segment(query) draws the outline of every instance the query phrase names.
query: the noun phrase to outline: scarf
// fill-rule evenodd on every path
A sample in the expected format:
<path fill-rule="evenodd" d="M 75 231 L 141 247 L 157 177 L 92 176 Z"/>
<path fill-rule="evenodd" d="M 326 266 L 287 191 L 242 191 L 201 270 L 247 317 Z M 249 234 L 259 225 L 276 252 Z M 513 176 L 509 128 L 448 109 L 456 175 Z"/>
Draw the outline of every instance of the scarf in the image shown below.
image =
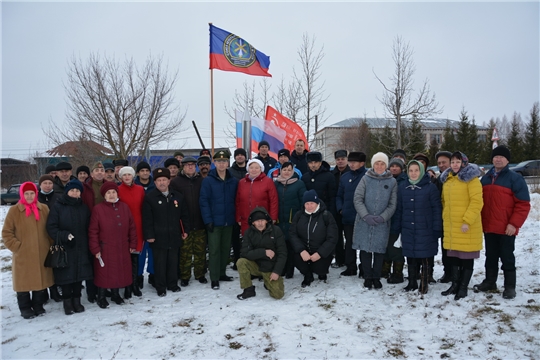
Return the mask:
<path fill-rule="evenodd" d="M 31 182 L 26 182 L 21 185 L 20 190 L 20 198 L 19 203 L 24 204 L 26 212 L 25 213 L 26 217 L 29 217 L 33 213 L 37 222 L 40 219 L 39 212 L 37 205 L 38 201 L 38 193 L 37 188 L 35 184 Z M 31 190 L 35 192 L 35 197 L 33 203 L 29 204 L 24 197 L 24 192 Z"/>
<path fill-rule="evenodd" d="M 415 180 L 408 178 L 409 183 L 413 185 L 415 185 L 421 181 L 425 174 L 425 170 L 423 164 L 416 160 L 412 160 L 408 163 L 407 167 L 407 171 L 408 170 L 411 164 L 417 164 L 420 170 L 420 176 Z"/>
<path fill-rule="evenodd" d="M 287 179 L 283 178 L 281 174 L 276 178 L 276 181 L 280 182 L 282 185 L 286 185 L 295 183 L 298 179 L 297 177 L 291 177 Z"/>

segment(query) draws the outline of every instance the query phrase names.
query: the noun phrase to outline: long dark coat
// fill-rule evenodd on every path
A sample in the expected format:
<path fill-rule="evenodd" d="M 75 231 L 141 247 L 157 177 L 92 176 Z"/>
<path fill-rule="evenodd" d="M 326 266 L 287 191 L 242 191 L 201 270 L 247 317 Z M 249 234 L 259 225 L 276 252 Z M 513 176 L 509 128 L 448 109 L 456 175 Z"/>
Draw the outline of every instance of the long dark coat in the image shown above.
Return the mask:
<path fill-rule="evenodd" d="M 290 225 L 296 213 L 303 208 L 302 198 L 306 190 L 305 184 L 299 179 L 297 174 L 295 172 L 289 180 L 295 179 L 297 180 L 289 184 L 288 182 L 284 184 L 278 181 L 274 182 L 277 190 L 279 202 L 279 210 L 278 225 L 284 234 L 286 241 L 290 238 L 288 234 Z"/>
<path fill-rule="evenodd" d="M 84 280 L 89 280 L 93 278 L 93 268 L 89 249 L 88 236 L 88 229 L 90 221 L 90 211 L 80 198 L 75 200 L 64 193 L 51 208 L 47 222 L 47 231 L 50 237 L 54 240 L 56 244 L 63 246 L 67 253 L 69 267 L 61 269 L 53 269 L 55 284 L 60 285 L 65 285 Z M 70 233 L 75 237 L 71 240 L 67 239 Z"/>

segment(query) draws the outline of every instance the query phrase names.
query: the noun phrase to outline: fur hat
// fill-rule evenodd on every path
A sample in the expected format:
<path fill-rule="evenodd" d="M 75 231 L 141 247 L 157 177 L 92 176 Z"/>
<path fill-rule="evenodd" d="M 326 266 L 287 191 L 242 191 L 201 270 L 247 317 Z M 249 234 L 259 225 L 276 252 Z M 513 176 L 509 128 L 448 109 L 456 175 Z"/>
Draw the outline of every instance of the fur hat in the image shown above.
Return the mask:
<path fill-rule="evenodd" d="M 135 174 L 135 170 L 131 167 L 127 166 L 123 166 L 119 171 L 119 175 L 121 178 L 124 174 L 128 173 L 132 175 L 134 178 Z"/>
<path fill-rule="evenodd" d="M 175 158 L 169 158 L 165 160 L 164 165 L 167 168 L 172 165 L 174 165 L 178 167 L 178 168 L 182 167 L 180 166 L 180 162 Z"/>
<path fill-rule="evenodd" d="M 366 162 L 366 154 L 365 154 L 362 152 L 350 152 L 348 156 L 348 161 Z"/>
<path fill-rule="evenodd" d="M 259 165 L 261 169 L 262 173 L 263 172 L 265 171 L 265 167 L 263 163 L 258 159 L 250 159 L 247 164 L 247 168 L 249 168 L 250 164 L 255 163 Z"/>
<path fill-rule="evenodd" d="M 169 179 L 170 179 L 170 173 L 169 169 L 165 168 L 158 168 L 154 170 L 152 174 L 154 181 L 155 181 L 160 177 L 165 177 Z"/>
<path fill-rule="evenodd" d="M 83 184 L 77 179 L 72 179 L 66 184 L 64 188 L 64 192 L 67 193 L 72 189 L 77 189 L 82 193 L 84 189 L 83 188 Z"/>
<path fill-rule="evenodd" d="M 375 154 L 374 154 L 371 160 L 371 167 L 372 165 L 372 168 L 377 161 L 381 161 L 386 165 L 384 166 L 388 167 L 389 161 L 388 157 L 385 153 L 379 152 Z"/>
<path fill-rule="evenodd" d="M 501 156 L 505 157 L 510 163 L 511 157 L 510 150 L 505 146 L 504 145 L 500 145 L 493 149 L 491 155 L 491 159 L 492 159 L 496 156 Z"/>
<path fill-rule="evenodd" d="M 311 162 L 315 161 L 316 162 L 322 162 L 323 158 L 322 159 L 322 154 L 319 152 L 308 152 L 306 155 L 306 159 L 308 163 Z"/>
<path fill-rule="evenodd" d="M 105 181 L 101 187 L 100 189 L 100 193 L 104 198 L 107 191 L 111 190 L 111 189 L 116 191 L 118 194 L 118 185 L 113 181 Z"/>
<path fill-rule="evenodd" d="M 129 164 L 127 160 L 125 159 L 115 159 L 114 161 L 113 159 L 113 164 L 115 167 L 118 166 L 128 166 Z"/>
<path fill-rule="evenodd" d="M 303 203 L 304 204 L 308 202 L 314 202 L 318 204 L 320 204 L 320 200 L 315 190 L 312 189 L 312 190 L 307 191 L 304 193 L 302 201 Z"/>

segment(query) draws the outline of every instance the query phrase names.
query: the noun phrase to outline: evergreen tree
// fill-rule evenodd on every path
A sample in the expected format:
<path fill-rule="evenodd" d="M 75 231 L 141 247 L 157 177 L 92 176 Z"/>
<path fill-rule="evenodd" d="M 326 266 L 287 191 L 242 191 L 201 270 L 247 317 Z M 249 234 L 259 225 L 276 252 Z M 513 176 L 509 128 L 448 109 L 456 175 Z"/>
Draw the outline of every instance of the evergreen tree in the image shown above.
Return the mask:
<path fill-rule="evenodd" d="M 459 151 L 463 152 L 468 158 L 470 162 L 476 162 L 478 157 L 478 134 L 477 127 L 473 120 L 471 124 L 466 110 L 463 108 L 460 114 L 460 123 L 455 137 Z"/>
<path fill-rule="evenodd" d="M 432 138 L 430 144 L 427 155 L 428 155 L 430 165 L 436 165 L 437 163 L 436 157 L 435 156 L 436 154 L 439 150 L 439 146 L 436 141 L 435 138 Z"/>
<path fill-rule="evenodd" d="M 479 143 L 479 156 L 477 160 L 478 164 L 492 164 L 491 158 L 491 154 L 493 146 L 492 138 L 493 134 L 493 131 L 496 126 L 495 120 L 491 117 L 488 127 L 488 131 L 486 137 L 484 141 Z"/>
<path fill-rule="evenodd" d="M 451 126 L 449 121 L 448 119 L 443 135 L 443 140 L 441 148 L 447 151 L 453 152 L 457 150 L 457 146 L 456 139 L 454 132 L 454 130 Z"/>
<path fill-rule="evenodd" d="M 388 124 L 379 132 L 372 133 L 371 148 L 370 154 L 372 155 L 378 152 L 382 152 L 391 155 L 395 149 L 394 150 L 395 138 L 395 129 L 391 128 Z"/>
<path fill-rule="evenodd" d="M 511 124 L 511 128 L 510 132 L 509 137 L 506 143 L 511 153 L 511 163 L 518 163 L 525 160 L 524 155 L 524 148 L 522 132 L 522 124 L 521 115 L 514 111 L 514 113 Z"/>
<path fill-rule="evenodd" d="M 426 143 L 425 136 L 422 132 L 422 123 L 414 116 L 413 119 L 410 123 L 408 131 L 409 135 L 408 152 L 412 155 L 425 152 L 426 148 Z"/>
<path fill-rule="evenodd" d="M 535 102 L 532 109 L 531 109 L 529 122 L 526 127 L 525 135 L 524 154 L 525 160 L 534 159 L 540 159 L 540 121 L 539 106 L 539 102 Z"/>

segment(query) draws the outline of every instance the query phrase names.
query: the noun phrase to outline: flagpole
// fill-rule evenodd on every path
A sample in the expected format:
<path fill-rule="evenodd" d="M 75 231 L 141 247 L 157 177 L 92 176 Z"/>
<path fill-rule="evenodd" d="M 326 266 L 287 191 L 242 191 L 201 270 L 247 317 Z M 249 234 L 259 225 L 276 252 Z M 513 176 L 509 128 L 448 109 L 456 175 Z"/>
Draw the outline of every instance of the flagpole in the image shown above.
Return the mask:
<path fill-rule="evenodd" d="M 210 75 L 211 81 L 211 94 L 210 98 L 211 102 L 211 153 L 213 159 L 214 153 L 214 148 L 215 150 L 214 143 L 214 109 L 213 88 L 213 69 L 210 69 L 211 73 Z M 209 25 L 212 25 L 211 21 L 210 23 L 209 21 Z"/>

